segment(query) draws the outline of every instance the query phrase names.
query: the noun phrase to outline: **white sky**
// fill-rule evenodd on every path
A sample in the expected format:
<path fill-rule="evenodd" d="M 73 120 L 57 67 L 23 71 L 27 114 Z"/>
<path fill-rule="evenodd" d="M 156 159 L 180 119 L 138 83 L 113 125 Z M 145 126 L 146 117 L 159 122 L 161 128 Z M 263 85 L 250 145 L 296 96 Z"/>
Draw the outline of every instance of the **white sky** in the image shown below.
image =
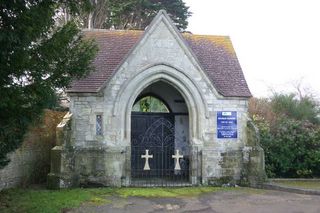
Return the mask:
<path fill-rule="evenodd" d="M 294 91 L 294 85 L 302 80 L 302 87 L 318 96 L 320 96 L 320 0 L 183 0 L 194 14 L 189 19 L 189 25 L 188 30 L 195 34 L 229 35 L 232 41 L 244 73 L 251 91 L 253 95 L 258 97 L 271 95 L 270 88 L 276 91 L 282 91 L 287 92 Z"/>

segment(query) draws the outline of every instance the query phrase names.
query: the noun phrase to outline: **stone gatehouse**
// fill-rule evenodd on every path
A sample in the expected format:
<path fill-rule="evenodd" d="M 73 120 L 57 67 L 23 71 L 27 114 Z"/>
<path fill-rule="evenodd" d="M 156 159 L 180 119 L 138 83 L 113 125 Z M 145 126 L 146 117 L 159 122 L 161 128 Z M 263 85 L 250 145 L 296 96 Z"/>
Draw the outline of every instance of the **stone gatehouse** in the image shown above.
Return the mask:
<path fill-rule="evenodd" d="M 245 184 L 257 184 L 264 179 L 264 155 L 254 128 L 248 121 L 247 114 L 248 100 L 251 95 L 231 42 L 228 36 L 195 35 L 188 33 L 179 33 L 165 11 L 160 11 L 145 31 L 89 30 L 83 32 L 87 38 L 94 38 L 99 47 L 99 51 L 94 61 L 95 71 L 89 74 L 86 78 L 73 82 L 67 92 L 70 97 L 70 111 L 57 128 L 57 146 L 52 149 L 51 158 L 51 171 L 48 177 L 49 188 L 59 188 L 91 184 L 110 186 L 146 186 L 219 185 L 224 183 Z"/>

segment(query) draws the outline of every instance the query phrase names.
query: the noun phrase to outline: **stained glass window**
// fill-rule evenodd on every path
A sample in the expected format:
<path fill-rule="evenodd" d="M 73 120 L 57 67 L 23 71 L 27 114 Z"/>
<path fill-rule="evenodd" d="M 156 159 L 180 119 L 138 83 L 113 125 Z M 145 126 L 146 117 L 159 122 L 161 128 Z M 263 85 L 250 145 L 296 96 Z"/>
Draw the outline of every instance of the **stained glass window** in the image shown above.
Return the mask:
<path fill-rule="evenodd" d="M 102 115 L 96 115 L 96 135 L 103 135 L 102 119 Z"/>

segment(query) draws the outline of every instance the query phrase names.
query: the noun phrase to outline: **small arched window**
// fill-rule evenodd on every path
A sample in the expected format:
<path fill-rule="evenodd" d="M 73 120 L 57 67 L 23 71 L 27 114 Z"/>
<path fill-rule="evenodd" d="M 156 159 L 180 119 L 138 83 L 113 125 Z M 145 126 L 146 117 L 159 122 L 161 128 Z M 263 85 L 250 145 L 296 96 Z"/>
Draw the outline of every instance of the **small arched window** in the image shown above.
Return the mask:
<path fill-rule="evenodd" d="M 146 112 L 169 113 L 170 111 L 168 106 L 162 101 L 160 99 L 150 95 L 140 98 L 138 101 L 136 101 L 132 109 L 133 112 Z"/>

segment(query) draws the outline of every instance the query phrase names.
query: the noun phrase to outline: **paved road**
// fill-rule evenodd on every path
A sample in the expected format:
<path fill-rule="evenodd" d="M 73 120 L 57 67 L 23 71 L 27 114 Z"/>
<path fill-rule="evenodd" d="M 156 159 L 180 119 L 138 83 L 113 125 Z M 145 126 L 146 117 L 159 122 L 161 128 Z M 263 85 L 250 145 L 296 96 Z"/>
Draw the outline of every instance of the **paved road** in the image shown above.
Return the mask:
<path fill-rule="evenodd" d="M 97 206 L 90 204 L 83 205 L 77 209 L 73 209 L 70 213 L 89 213 L 93 212 L 130 213 L 164 212 L 205 212 L 228 213 L 279 213 L 285 212 L 296 213 L 300 213 L 304 212 L 309 213 L 320 213 L 320 196 L 314 195 L 304 195 L 277 191 L 259 190 L 236 190 L 234 191 L 226 191 L 204 194 L 198 197 L 172 198 L 151 198 L 131 197 L 127 198 L 111 197 L 111 203 L 103 205 Z"/>

